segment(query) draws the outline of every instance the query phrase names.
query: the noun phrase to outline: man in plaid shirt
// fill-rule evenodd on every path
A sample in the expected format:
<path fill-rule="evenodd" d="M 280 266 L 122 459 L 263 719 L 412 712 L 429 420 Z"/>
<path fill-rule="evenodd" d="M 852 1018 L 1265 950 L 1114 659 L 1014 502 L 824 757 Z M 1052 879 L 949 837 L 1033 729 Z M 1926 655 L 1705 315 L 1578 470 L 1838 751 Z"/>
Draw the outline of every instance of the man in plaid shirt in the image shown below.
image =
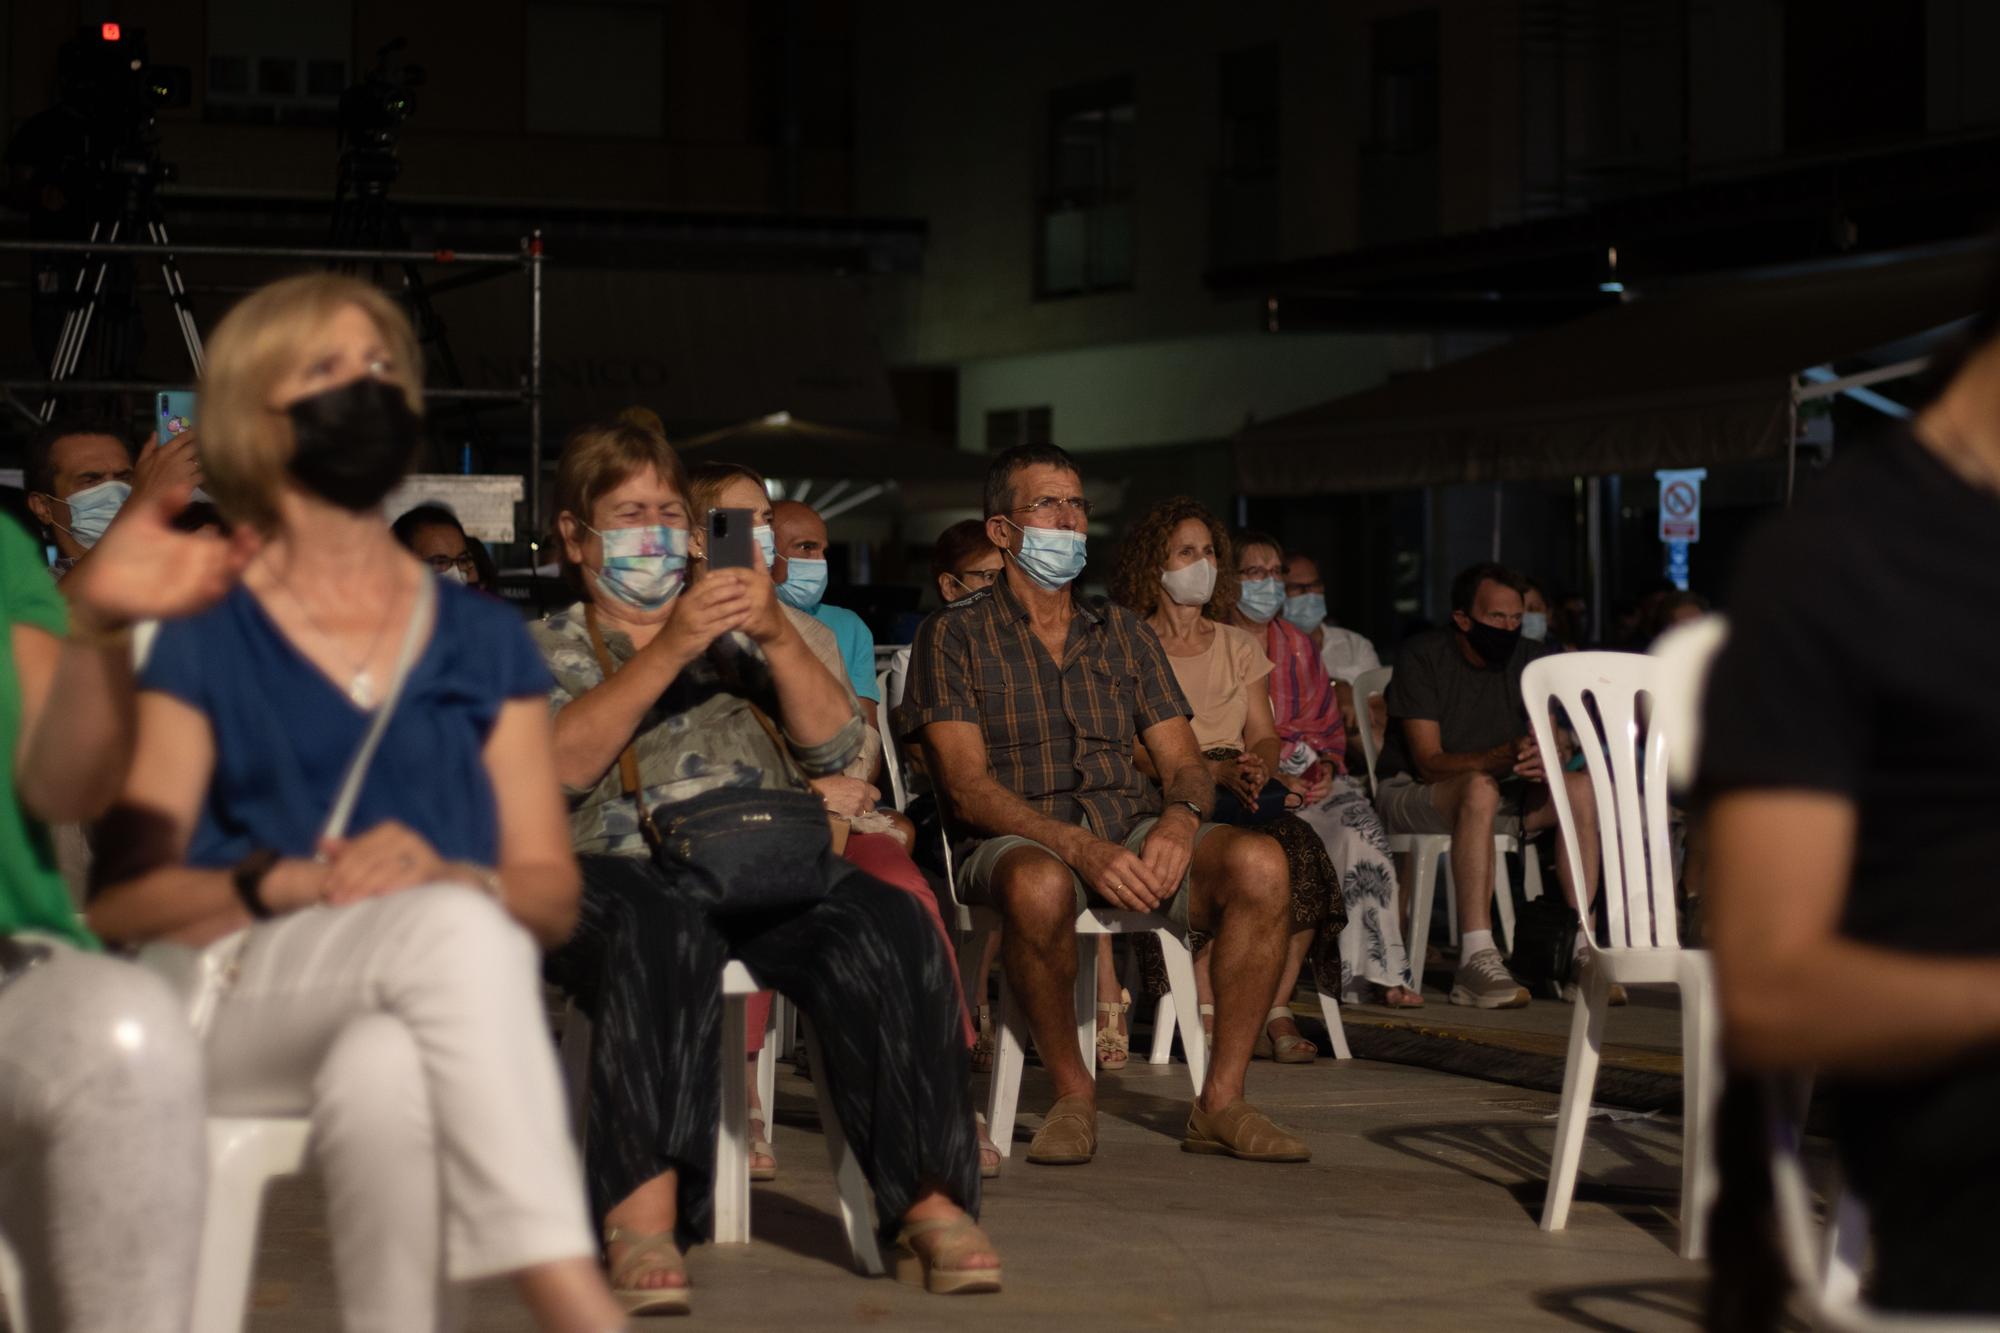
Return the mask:
<path fill-rule="evenodd" d="M 1089 1161 L 1096 1147 L 1095 1085 L 1077 1042 L 1075 917 L 1089 905 L 1162 914 L 1184 931 L 1191 925 L 1214 934 L 1215 1027 L 1205 1084 L 1190 1110 L 1183 1149 L 1260 1161 L 1305 1162 L 1308 1147 L 1243 1100 L 1243 1078 L 1279 973 L 1288 926 L 1289 879 L 1282 849 L 1268 836 L 1206 823 L 1214 792 L 1182 696 L 1158 639 L 1135 615 L 1102 599 L 1078 600 L 1070 586 L 1082 568 L 1089 506 L 1075 462 L 1054 446 L 1022 446 L 996 457 L 984 487 L 987 535 L 1008 561 L 1000 582 L 933 615 L 919 630 L 895 734 L 921 744 L 959 843 L 957 887 L 962 900 L 996 907 L 1003 919 L 1003 965 L 1055 1087 L 1056 1099 L 1028 1151 L 1030 1163 L 1073 1164 Z M 1135 740 L 1144 745 L 1161 780 L 1156 788 L 1134 762 Z"/>

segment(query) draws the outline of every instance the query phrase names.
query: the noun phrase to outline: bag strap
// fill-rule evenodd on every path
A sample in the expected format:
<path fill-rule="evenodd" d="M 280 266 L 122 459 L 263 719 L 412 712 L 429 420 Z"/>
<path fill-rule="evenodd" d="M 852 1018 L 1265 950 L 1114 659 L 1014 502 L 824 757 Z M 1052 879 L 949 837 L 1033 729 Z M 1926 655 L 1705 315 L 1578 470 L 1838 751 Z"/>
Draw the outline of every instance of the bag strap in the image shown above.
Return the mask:
<path fill-rule="evenodd" d="M 350 763 L 328 817 L 320 833 L 320 841 L 337 839 L 344 835 L 367 772 L 409 676 L 423 648 L 433 621 L 436 596 L 436 580 L 427 574 L 420 578 L 416 597 L 387 692 L 376 710 L 359 748 Z"/>
<path fill-rule="evenodd" d="M 634 804 L 642 835 L 650 846 L 660 842 L 660 834 L 643 799 L 635 737 L 620 754 L 619 767 L 622 792 Z M 584 617 L 589 639 L 603 678 L 607 681 L 617 672 L 618 666 L 613 660 L 598 625 L 595 606 L 585 605 Z"/>

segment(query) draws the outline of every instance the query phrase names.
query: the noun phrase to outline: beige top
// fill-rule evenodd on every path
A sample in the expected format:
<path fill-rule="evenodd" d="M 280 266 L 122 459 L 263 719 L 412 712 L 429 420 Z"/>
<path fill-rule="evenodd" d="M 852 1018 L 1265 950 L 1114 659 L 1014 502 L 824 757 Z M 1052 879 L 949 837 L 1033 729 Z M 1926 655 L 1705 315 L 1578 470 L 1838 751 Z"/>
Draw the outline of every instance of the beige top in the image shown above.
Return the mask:
<path fill-rule="evenodd" d="M 1193 712 L 1192 722 L 1198 743 L 1204 751 L 1220 748 L 1243 750 L 1251 689 L 1258 688 L 1274 668 L 1261 643 L 1253 635 L 1232 625 L 1218 624 L 1207 652 L 1187 657 L 1168 655 L 1171 668 Z"/>

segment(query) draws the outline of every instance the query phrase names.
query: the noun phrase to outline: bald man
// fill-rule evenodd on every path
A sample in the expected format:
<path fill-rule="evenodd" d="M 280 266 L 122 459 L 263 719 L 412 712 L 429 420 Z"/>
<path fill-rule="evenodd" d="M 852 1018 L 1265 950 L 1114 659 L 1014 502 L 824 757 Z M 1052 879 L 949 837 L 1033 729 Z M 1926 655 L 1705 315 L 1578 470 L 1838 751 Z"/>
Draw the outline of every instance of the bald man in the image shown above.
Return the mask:
<path fill-rule="evenodd" d="M 773 525 L 777 554 L 771 571 L 781 601 L 818 620 L 834 633 L 852 686 L 858 698 L 867 724 L 879 730 L 879 696 L 872 634 L 860 617 L 851 611 L 822 602 L 829 582 L 827 562 L 828 530 L 818 513 L 807 504 L 786 500 L 773 505 Z"/>

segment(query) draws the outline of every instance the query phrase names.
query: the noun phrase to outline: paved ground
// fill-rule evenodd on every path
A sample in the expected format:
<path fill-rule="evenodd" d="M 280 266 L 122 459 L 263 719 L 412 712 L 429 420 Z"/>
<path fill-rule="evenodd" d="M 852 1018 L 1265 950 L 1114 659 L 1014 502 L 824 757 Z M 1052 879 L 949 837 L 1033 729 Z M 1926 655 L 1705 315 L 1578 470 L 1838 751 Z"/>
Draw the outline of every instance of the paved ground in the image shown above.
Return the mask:
<path fill-rule="evenodd" d="M 1141 1329 L 1551 1329 L 1683 1329 L 1696 1327 L 1703 1269 L 1675 1257 L 1680 1125 L 1670 1117 L 1593 1124 L 1569 1231 L 1547 1236 L 1536 1227 L 1556 1099 L 1541 1093 L 1405 1065 L 1323 1060 L 1309 1067 L 1252 1066 L 1251 1097 L 1310 1140 L 1316 1159 L 1306 1167 L 1257 1166 L 1182 1154 L 1176 1147 L 1187 1094 L 1184 1066 L 1135 1065 L 1106 1079 L 1099 1159 L 1083 1168 L 1035 1168 L 1016 1158 L 987 1192 L 985 1219 L 1006 1259 L 1008 1290 L 996 1297 L 941 1298 L 848 1271 L 808 1085 L 783 1074 L 776 1140 L 783 1176 L 753 1193 L 753 1245 L 699 1248 L 691 1260 L 696 1326 L 723 1329 L 820 1328 Z M 259 1258 L 254 1333 L 329 1333 L 337 1328 L 316 1185 L 301 1179 L 274 1188 Z M 477 1292 L 469 1328 L 499 1333 L 531 1327 L 503 1287 Z M 1538 1005 L 1514 1021 L 1525 1030 L 1566 1024 L 1567 1009 Z M 1046 1085 L 1031 1067 L 1023 1111 L 1046 1106 Z"/>

